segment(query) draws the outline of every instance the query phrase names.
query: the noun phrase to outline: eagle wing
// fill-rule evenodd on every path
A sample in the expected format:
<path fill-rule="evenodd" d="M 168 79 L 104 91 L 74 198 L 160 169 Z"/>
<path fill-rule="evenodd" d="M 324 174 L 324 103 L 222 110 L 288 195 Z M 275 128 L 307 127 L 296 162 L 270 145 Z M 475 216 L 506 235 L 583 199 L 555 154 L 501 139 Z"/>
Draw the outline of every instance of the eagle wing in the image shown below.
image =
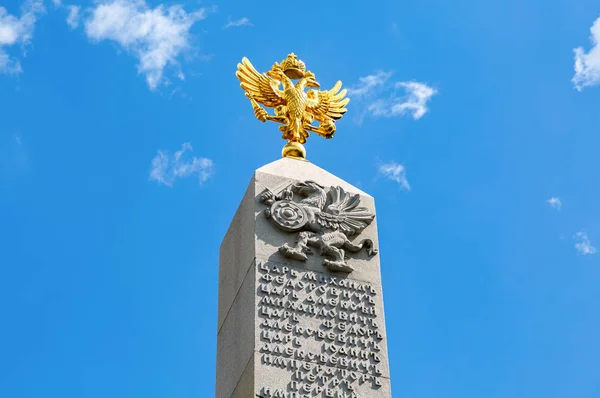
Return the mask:
<path fill-rule="evenodd" d="M 317 214 L 317 220 L 322 227 L 338 230 L 348 236 L 356 235 L 363 231 L 373 220 L 375 216 L 367 208 L 358 206 L 360 202 L 360 196 L 357 194 L 349 194 L 342 188 L 338 186 L 331 188 L 327 195 L 327 199 L 322 211 Z"/>
<path fill-rule="evenodd" d="M 347 111 L 346 106 L 350 100 L 348 97 L 344 98 L 347 91 L 346 89 L 340 90 L 342 86 L 342 82 L 338 81 L 332 89 L 323 91 L 311 90 L 310 99 L 307 104 L 310 111 L 318 121 L 331 121 L 340 119 Z"/>
<path fill-rule="evenodd" d="M 240 85 L 249 96 L 261 104 L 267 107 L 274 107 L 285 104 L 282 93 L 279 89 L 281 83 L 267 75 L 266 73 L 259 73 L 253 66 L 245 56 L 238 65 L 236 75 L 241 82 Z"/>

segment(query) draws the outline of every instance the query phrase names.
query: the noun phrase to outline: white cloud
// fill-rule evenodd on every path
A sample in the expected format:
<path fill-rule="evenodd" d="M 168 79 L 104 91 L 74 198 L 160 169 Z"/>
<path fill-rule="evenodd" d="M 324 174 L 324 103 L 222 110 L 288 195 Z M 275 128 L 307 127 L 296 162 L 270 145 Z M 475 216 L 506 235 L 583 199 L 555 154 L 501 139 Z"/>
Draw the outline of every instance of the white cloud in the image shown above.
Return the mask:
<path fill-rule="evenodd" d="M 149 178 L 167 186 L 171 187 L 176 179 L 187 177 L 197 174 L 198 178 L 200 184 L 204 183 L 213 173 L 213 164 L 212 160 L 205 158 L 192 157 L 186 160 L 190 156 L 184 156 L 188 151 L 192 153 L 193 149 L 190 143 L 184 143 L 179 151 L 175 152 L 171 157 L 167 151 L 159 150 L 157 154 L 153 159 Z"/>
<path fill-rule="evenodd" d="M 151 90 L 155 90 L 163 81 L 163 74 L 165 67 L 170 66 L 179 69 L 178 56 L 189 47 L 190 29 L 194 23 L 206 17 L 206 9 L 201 9 L 188 14 L 179 4 L 168 7 L 161 5 L 150 9 L 144 0 L 108 0 L 101 2 L 91 9 L 91 15 L 84 23 L 86 33 L 91 40 L 95 41 L 110 40 L 114 41 L 138 58 L 138 72 L 145 75 L 148 86 Z"/>
<path fill-rule="evenodd" d="M 233 21 L 229 20 L 229 22 L 225 25 L 222 27 L 225 29 L 232 27 L 249 26 L 254 26 L 247 17 L 243 17 L 241 18 Z"/>
<path fill-rule="evenodd" d="M 408 113 L 412 114 L 413 119 L 418 120 L 428 111 L 427 103 L 436 92 L 436 90 L 422 83 L 414 82 L 399 82 L 394 85 L 395 89 L 404 89 L 403 95 L 398 96 L 396 92 L 391 96 L 385 100 L 381 99 L 377 100 L 367 107 L 367 110 L 374 116 L 392 117 L 397 116 L 402 116 Z"/>
<path fill-rule="evenodd" d="M 551 197 L 551 198 L 547 200 L 547 203 L 553 208 L 560 210 L 562 206 L 562 202 L 561 202 L 560 198 L 556 197 Z"/>
<path fill-rule="evenodd" d="M 378 71 L 374 74 L 359 78 L 358 84 L 348 88 L 347 91 L 348 96 L 360 97 L 372 95 L 372 94 L 386 83 L 393 74 L 390 72 Z"/>
<path fill-rule="evenodd" d="M 30 43 L 34 30 L 34 26 L 39 15 L 45 11 L 41 0 L 33 0 L 25 3 L 21 8 L 21 17 L 18 18 L 13 15 L 9 14 L 5 8 L 0 6 L 0 73 L 15 74 L 22 72 L 22 68 L 18 59 L 11 57 L 6 51 L 7 47 L 14 45 L 18 43 L 24 46 Z"/>
<path fill-rule="evenodd" d="M 364 108 L 363 113 L 359 118 L 360 123 L 365 114 L 369 114 L 375 117 L 391 117 L 402 116 L 409 114 L 416 120 L 420 119 L 428 110 L 427 105 L 433 95 L 437 94 L 437 90 L 423 83 L 413 81 L 405 82 L 390 82 L 391 72 L 378 71 L 374 74 L 359 78 L 358 84 L 351 86 L 348 90 L 349 97 L 357 99 L 363 104 Z"/>
<path fill-rule="evenodd" d="M 582 47 L 574 48 L 575 56 L 575 65 L 574 63 L 575 74 L 572 80 L 576 89 L 580 91 L 587 86 L 592 86 L 600 84 L 600 18 L 598 18 L 590 29 L 591 33 L 590 39 L 593 45 L 592 49 L 587 54 Z"/>
<path fill-rule="evenodd" d="M 81 18 L 80 10 L 81 12 L 81 7 L 77 5 L 67 5 L 63 7 L 62 0 L 52 0 L 55 7 L 59 9 L 66 8 L 68 12 L 66 21 L 71 29 L 76 29 L 79 25 Z"/>
<path fill-rule="evenodd" d="M 410 186 L 407 180 L 404 166 L 393 161 L 392 162 L 379 165 L 379 173 L 383 175 L 387 178 L 400 184 L 403 189 L 410 190 Z"/>
<path fill-rule="evenodd" d="M 70 5 L 68 6 L 67 7 L 69 12 L 67 18 L 67 23 L 72 29 L 76 29 L 78 27 L 80 18 L 80 7 L 78 6 Z"/>
<path fill-rule="evenodd" d="M 592 246 L 586 233 L 584 232 L 578 232 L 574 238 L 577 242 L 575 243 L 575 247 L 579 254 L 586 255 L 591 254 L 595 254 L 597 250 L 594 246 Z"/>

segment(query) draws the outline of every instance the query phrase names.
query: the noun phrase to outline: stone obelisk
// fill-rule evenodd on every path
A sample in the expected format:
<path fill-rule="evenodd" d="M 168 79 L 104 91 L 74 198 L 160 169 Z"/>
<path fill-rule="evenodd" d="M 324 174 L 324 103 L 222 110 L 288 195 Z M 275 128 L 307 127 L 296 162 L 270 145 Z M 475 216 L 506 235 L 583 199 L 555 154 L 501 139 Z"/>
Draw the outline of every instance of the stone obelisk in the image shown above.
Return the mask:
<path fill-rule="evenodd" d="M 301 160 L 283 158 L 256 170 L 237 212 L 221 245 L 219 279 L 218 339 L 216 398 L 283 397 L 351 397 L 376 398 L 391 397 L 379 260 L 376 220 L 361 228 L 375 214 L 374 199 L 367 194 L 311 163 Z M 349 236 L 350 245 L 338 247 L 337 236 L 326 236 L 334 228 L 308 226 L 314 216 L 317 224 L 331 215 L 332 220 L 342 212 L 346 217 L 358 208 L 358 221 L 349 220 L 350 228 L 356 223 L 360 233 Z M 295 249 L 308 234 L 306 250 Z M 321 207 L 321 219 L 314 209 L 319 207 L 321 200 L 328 208 Z M 333 251 L 345 250 L 340 260 Z"/>
<path fill-rule="evenodd" d="M 331 90 L 304 90 L 320 87 L 313 75 L 293 53 L 265 73 L 258 73 L 246 57 L 238 67 L 237 76 L 259 120 L 279 123 L 287 143 L 282 152 L 283 158 L 256 170 L 223 241 L 220 252 L 216 398 L 351 398 L 387 398 L 391 395 L 374 200 L 371 196 L 304 159 L 306 154 L 303 144 L 310 131 L 330 139 L 336 130 L 335 121 L 345 113 L 348 101 L 339 81 Z M 276 109 L 274 115 L 269 115 L 262 105 Z"/>

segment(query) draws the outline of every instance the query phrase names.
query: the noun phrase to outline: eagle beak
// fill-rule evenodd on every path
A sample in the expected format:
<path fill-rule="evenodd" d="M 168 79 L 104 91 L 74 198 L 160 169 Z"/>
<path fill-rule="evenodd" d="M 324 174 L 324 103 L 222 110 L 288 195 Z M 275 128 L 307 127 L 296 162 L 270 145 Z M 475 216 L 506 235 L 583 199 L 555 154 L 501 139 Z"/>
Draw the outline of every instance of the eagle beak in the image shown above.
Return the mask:
<path fill-rule="evenodd" d="M 320 84 L 314 80 L 313 79 L 309 79 L 306 86 L 316 88 L 320 88 Z"/>

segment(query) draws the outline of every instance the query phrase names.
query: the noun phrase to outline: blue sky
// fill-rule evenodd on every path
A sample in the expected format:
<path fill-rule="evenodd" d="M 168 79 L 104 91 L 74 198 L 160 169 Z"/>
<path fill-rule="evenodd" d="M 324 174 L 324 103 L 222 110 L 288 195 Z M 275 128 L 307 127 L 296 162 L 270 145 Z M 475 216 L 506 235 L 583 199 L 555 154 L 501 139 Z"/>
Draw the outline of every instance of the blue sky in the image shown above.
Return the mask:
<path fill-rule="evenodd" d="M 413 398 L 600 397 L 600 258 L 595 246 L 600 245 L 600 156 L 600 6 L 595 0 L 399 1 L 283 3 L 279 2 L 165 3 L 124 0 L 96 2 L 2 0 L 0 12 L 0 398 L 214 397 L 218 255 L 219 244 L 255 169 L 278 158 L 283 143 L 275 126 L 257 122 L 233 72 L 244 55 L 262 72 L 293 50 L 328 88 L 340 78 L 350 90 L 351 102 L 333 140 L 309 138 L 308 159 L 375 196 L 377 204 L 393 395 Z"/>

